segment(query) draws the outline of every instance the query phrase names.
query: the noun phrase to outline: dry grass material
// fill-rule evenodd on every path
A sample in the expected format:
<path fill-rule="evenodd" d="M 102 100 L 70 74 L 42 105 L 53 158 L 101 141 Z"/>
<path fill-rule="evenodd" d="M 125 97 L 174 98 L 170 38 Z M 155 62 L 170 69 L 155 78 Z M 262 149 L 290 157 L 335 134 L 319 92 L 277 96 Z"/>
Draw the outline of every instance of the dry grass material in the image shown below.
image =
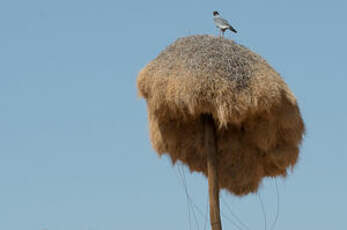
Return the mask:
<path fill-rule="evenodd" d="M 150 136 L 154 149 L 160 154 L 168 154 L 174 163 L 179 160 L 187 165 L 191 171 L 201 172 L 206 175 L 207 171 L 206 152 L 203 145 L 204 135 L 202 114 L 211 114 L 216 126 L 217 144 L 217 156 L 219 169 L 220 187 L 236 195 L 244 195 L 252 192 L 256 192 L 263 177 L 286 176 L 288 167 L 293 167 L 297 162 L 300 144 L 304 133 L 304 124 L 295 97 L 278 73 L 272 68 L 258 55 L 241 45 L 229 40 L 207 35 L 195 35 L 178 39 L 164 50 L 139 73 L 137 81 L 139 95 L 146 99 L 148 108 L 150 128 Z"/>

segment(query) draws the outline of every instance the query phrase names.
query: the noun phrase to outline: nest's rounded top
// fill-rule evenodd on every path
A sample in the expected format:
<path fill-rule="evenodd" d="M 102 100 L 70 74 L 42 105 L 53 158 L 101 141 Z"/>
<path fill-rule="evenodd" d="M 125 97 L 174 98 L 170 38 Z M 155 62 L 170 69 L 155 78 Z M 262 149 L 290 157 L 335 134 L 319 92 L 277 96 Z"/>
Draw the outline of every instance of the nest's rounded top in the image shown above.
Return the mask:
<path fill-rule="evenodd" d="M 181 71 L 188 71 L 190 76 L 205 74 L 211 77 L 215 77 L 216 73 L 220 77 L 230 81 L 235 81 L 240 85 L 246 84 L 252 74 L 252 72 L 258 64 L 267 65 L 265 61 L 258 55 L 252 52 L 243 46 L 238 44 L 231 40 L 224 39 L 209 35 L 192 35 L 194 36 L 184 37 L 179 39 L 162 51 L 155 60 L 151 63 L 149 67 L 160 68 L 161 72 L 170 71 L 180 65 Z"/>
<path fill-rule="evenodd" d="M 233 41 L 209 35 L 194 35 L 178 39 L 164 50 L 139 73 L 138 86 L 140 95 L 151 101 L 157 106 L 163 103 L 168 106 L 174 111 L 180 111 L 197 117 L 202 113 L 211 113 L 220 126 L 225 126 L 228 122 L 239 123 L 246 117 L 249 112 L 262 112 L 282 102 L 281 97 L 286 97 L 292 104 L 296 104 L 296 99 L 278 73 L 271 68 L 263 58 L 243 46 L 238 44 Z"/>

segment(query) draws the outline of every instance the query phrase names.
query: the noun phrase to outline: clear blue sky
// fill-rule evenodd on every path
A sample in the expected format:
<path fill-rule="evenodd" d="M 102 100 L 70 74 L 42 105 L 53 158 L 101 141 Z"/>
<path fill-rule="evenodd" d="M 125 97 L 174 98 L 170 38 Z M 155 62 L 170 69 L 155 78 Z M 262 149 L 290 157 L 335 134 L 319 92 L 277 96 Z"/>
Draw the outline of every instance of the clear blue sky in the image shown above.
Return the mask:
<path fill-rule="evenodd" d="M 284 78 L 298 98 L 307 128 L 307 132 L 298 165 L 286 180 L 277 179 L 280 197 L 280 215 L 276 226 L 277 230 L 306 229 L 346 229 L 347 205 L 347 94 L 346 90 L 347 80 L 347 2 L 343 0 L 319 1 L 315 0 L 217 1 L 164 1 L 74 0 L 46 1 L 2 0 L 0 7 L 0 230 L 110 230 L 163 229 L 167 230 L 188 229 L 203 229 L 204 218 L 196 211 L 199 227 L 195 225 L 192 211 L 189 219 L 189 206 L 176 168 L 172 168 L 167 157 L 159 159 L 152 149 L 149 141 L 145 101 L 136 97 L 136 74 L 165 47 L 179 37 L 195 34 L 218 34 L 212 22 L 212 11 L 217 9 L 224 16 L 230 20 L 239 33 L 232 38 L 263 56 Z M 226 218 L 236 221 L 226 207 L 226 203 L 233 208 L 233 212 L 252 229 L 264 229 L 264 220 L 258 196 L 263 198 L 269 230 L 276 213 L 276 192 L 273 180 L 265 180 L 258 194 L 239 198 L 223 193 L 224 229 L 237 229 Z M 194 202 L 202 211 L 206 211 L 206 180 L 201 175 L 185 173 L 188 189 Z"/>

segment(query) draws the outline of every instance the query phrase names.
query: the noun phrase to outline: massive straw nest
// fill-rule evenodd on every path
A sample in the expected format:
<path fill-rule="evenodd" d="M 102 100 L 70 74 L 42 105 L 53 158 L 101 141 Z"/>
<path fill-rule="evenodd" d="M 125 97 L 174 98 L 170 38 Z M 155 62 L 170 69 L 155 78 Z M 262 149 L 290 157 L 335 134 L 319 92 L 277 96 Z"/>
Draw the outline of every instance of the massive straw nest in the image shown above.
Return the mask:
<path fill-rule="evenodd" d="M 147 100 L 150 128 L 150 135 L 153 147 L 160 154 L 169 154 L 174 164 L 178 160 L 186 164 L 191 170 L 207 174 L 206 151 L 203 146 L 204 134 L 202 114 L 211 114 L 217 127 L 216 133 L 218 166 L 220 183 L 220 187 L 236 195 L 244 195 L 257 190 L 262 178 L 268 176 L 273 177 L 279 175 L 286 176 L 288 167 L 293 167 L 297 161 L 299 152 L 299 146 L 303 136 L 304 124 L 295 97 L 277 72 L 268 65 L 266 61 L 256 54 L 244 47 L 230 40 L 222 39 L 207 35 L 195 35 L 179 39 L 164 50 L 140 72 L 137 81 L 139 94 Z"/>

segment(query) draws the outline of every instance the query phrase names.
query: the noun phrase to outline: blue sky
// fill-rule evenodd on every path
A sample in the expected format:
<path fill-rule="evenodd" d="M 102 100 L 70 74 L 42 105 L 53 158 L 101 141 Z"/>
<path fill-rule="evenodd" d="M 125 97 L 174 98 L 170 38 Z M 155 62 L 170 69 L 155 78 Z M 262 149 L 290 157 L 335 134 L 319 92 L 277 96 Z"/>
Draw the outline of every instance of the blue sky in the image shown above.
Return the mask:
<path fill-rule="evenodd" d="M 297 96 L 307 128 L 299 163 L 287 179 L 277 179 L 280 201 L 280 215 L 274 229 L 345 229 L 347 208 L 347 118 L 346 94 L 347 76 L 346 63 L 347 45 L 347 2 L 343 0 L 319 1 L 308 0 L 226 1 L 153 1 L 66 0 L 54 1 L 32 0 L 0 1 L 0 229 L 13 230 L 90 230 L 133 229 L 204 229 L 205 218 L 196 209 L 197 226 L 179 176 L 181 167 L 172 167 L 167 157 L 159 158 L 151 147 L 148 134 L 146 104 L 136 96 L 136 74 L 165 47 L 179 37 L 195 34 L 218 34 L 212 22 L 212 11 L 217 9 L 240 32 L 236 35 L 226 34 L 264 57 L 283 77 Z M 238 222 L 228 210 L 227 205 L 251 229 L 264 229 L 264 219 L 259 198 L 263 200 L 269 230 L 276 215 L 277 199 L 275 183 L 271 180 L 265 180 L 258 194 L 237 198 L 222 192 L 223 226 L 227 229 L 238 229 L 232 224 Z M 193 203 L 206 213 L 207 187 L 205 178 L 198 174 L 191 174 L 183 168 Z"/>

